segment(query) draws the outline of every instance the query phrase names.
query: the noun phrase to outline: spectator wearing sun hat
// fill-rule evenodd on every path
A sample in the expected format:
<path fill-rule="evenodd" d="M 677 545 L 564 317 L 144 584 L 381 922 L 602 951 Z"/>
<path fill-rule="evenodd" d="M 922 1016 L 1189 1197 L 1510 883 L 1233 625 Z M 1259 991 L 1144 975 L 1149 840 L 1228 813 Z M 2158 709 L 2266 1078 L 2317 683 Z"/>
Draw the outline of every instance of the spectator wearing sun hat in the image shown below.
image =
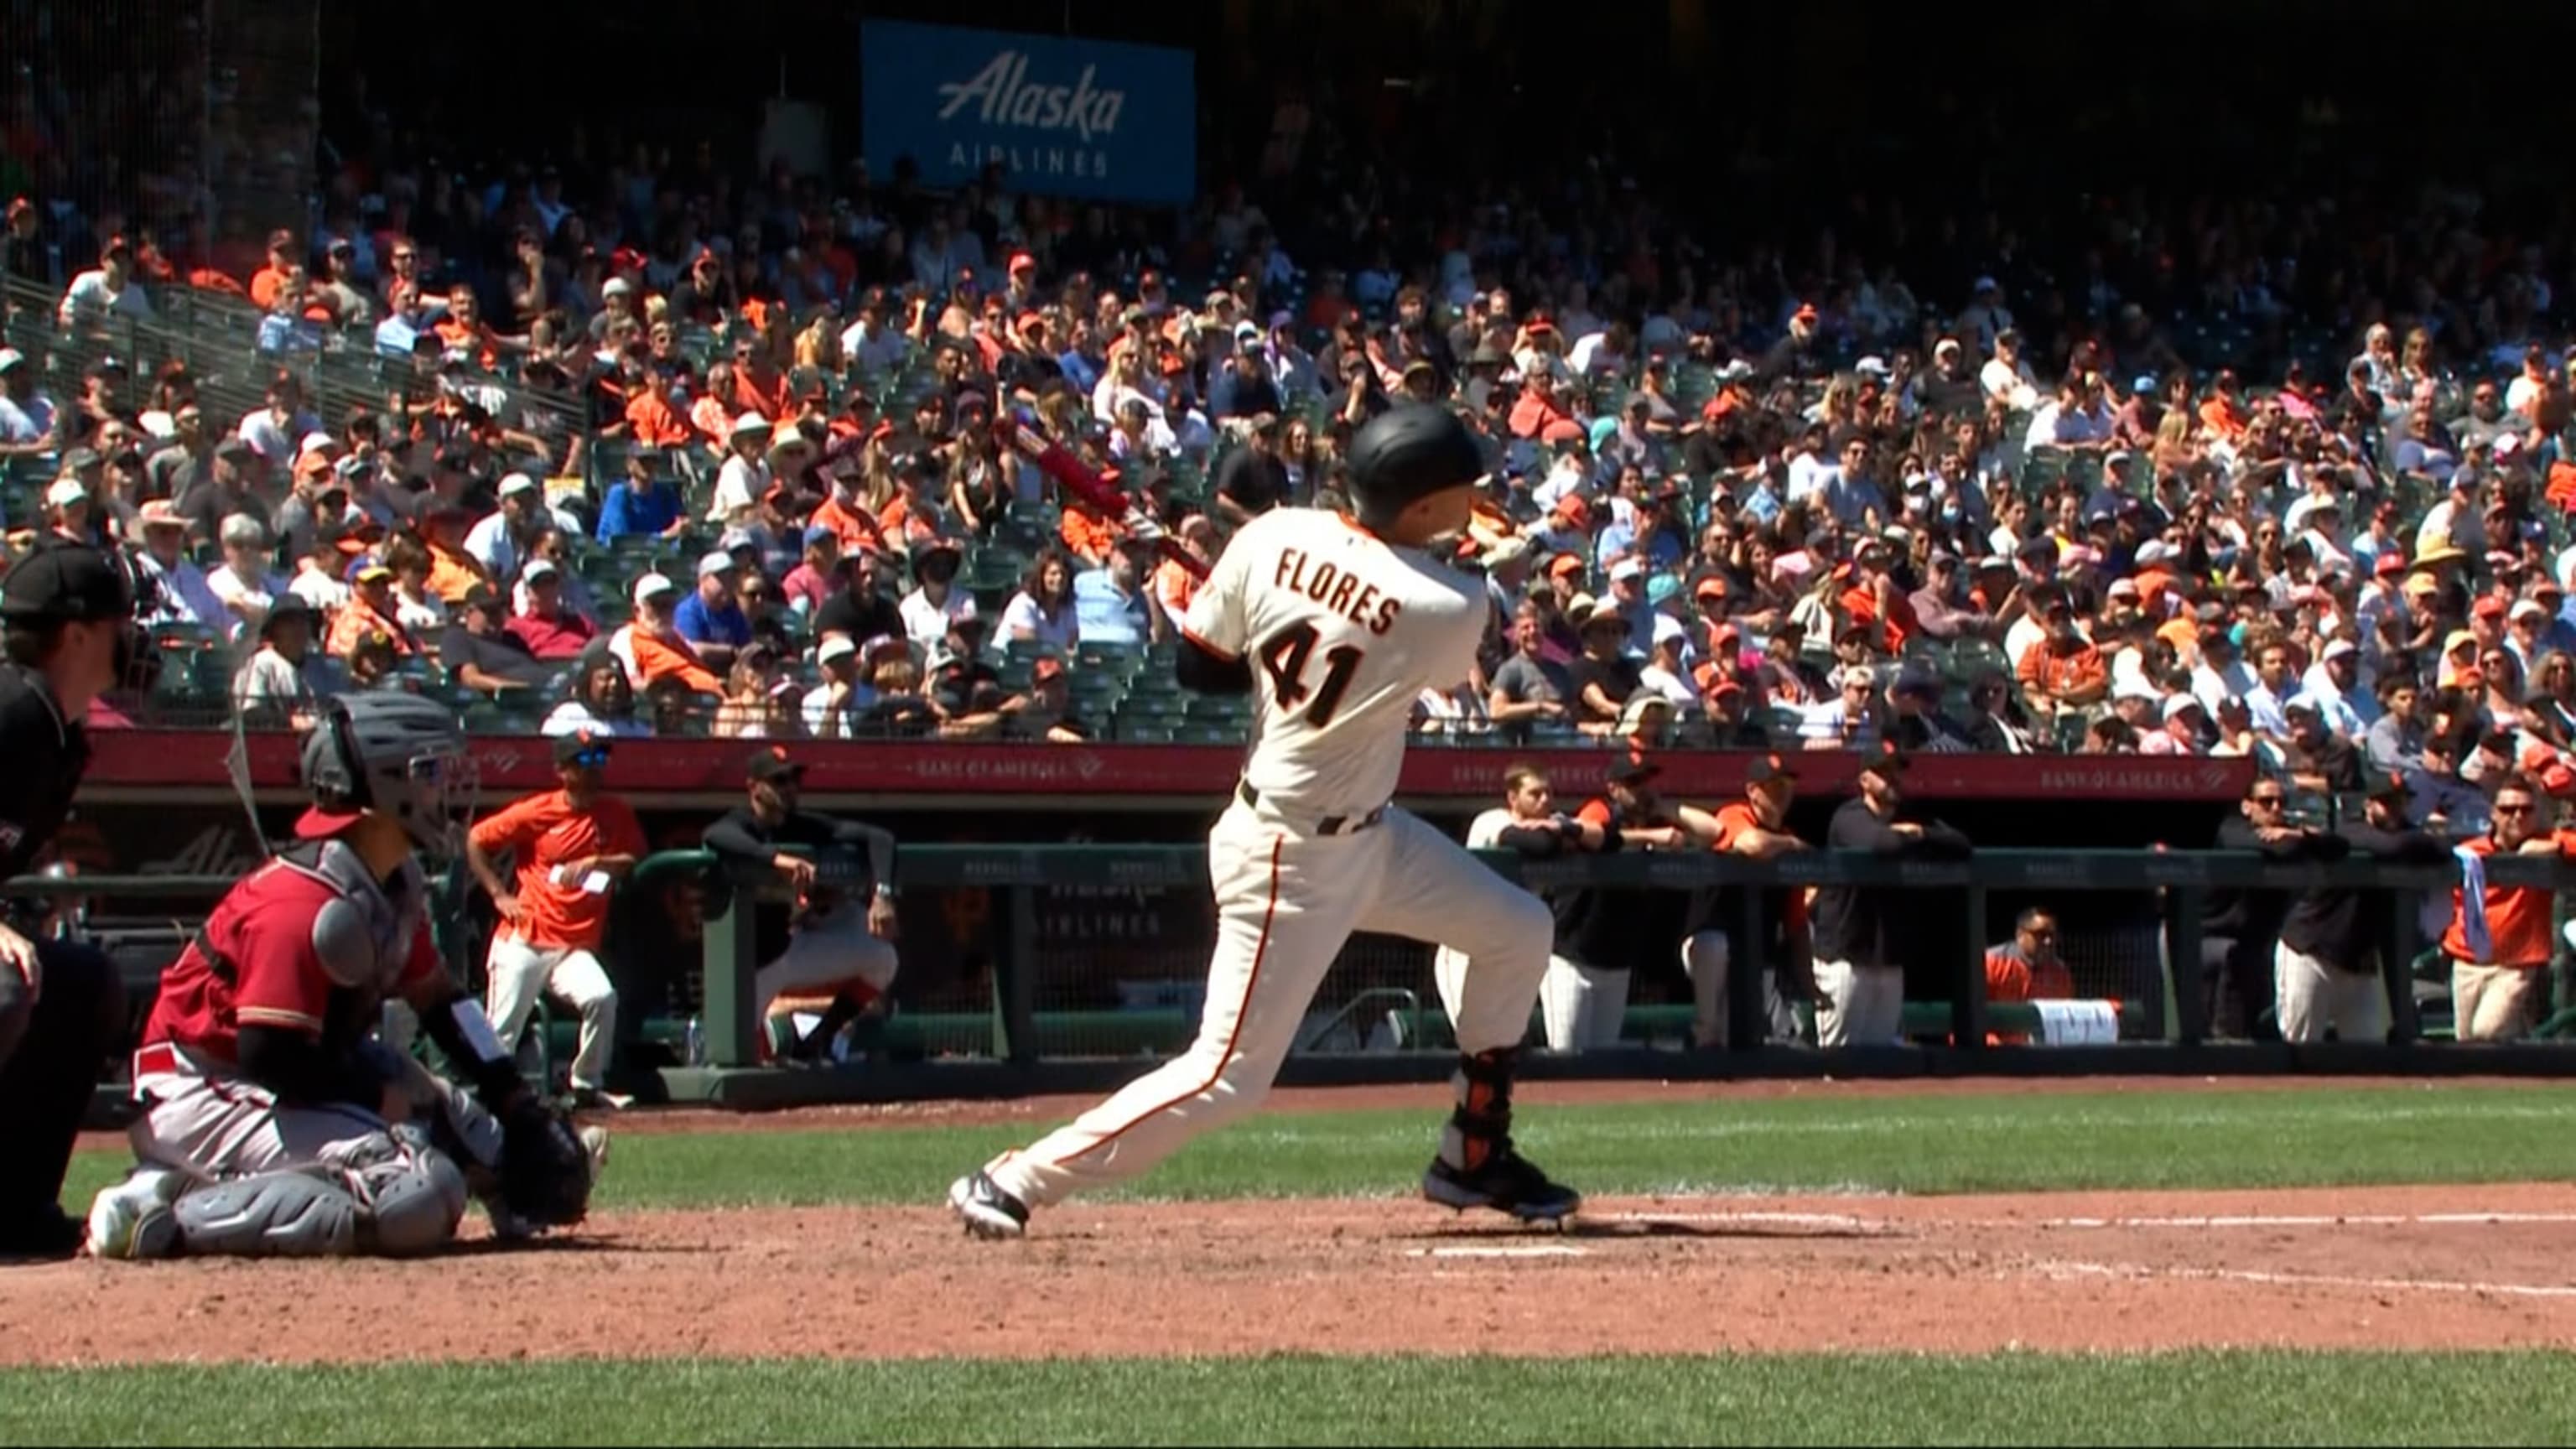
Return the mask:
<path fill-rule="evenodd" d="M 728 526 L 751 516 L 773 481 L 767 454 L 774 428 L 770 420 L 757 412 L 744 411 L 734 419 L 727 436 L 727 455 L 719 471 L 706 517 L 707 522 Z"/>

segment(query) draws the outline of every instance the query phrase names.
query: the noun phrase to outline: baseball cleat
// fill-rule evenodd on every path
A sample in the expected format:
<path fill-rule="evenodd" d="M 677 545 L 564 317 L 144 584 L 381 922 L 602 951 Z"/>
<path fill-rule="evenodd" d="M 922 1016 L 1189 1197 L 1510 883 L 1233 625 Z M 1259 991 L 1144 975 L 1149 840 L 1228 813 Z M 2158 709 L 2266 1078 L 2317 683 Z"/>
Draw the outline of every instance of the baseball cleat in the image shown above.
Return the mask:
<path fill-rule="evenodd" d="M 956 1181 L 949 1191 L 949 1203 L 970 1236 L 988 1240 L 1014 1240 L 1024 1235 L 1028 1214 L 1026 1205 L 999 1187 L 986 1173 L 979 1170 Z"/>
<path fill-rule="evenodd" d="M 1423 1178 L 1423 1194 L 1428 1201 L 1460 1211 L 1478 1207 L 1502 1212 L 1526 1223 L 1560 1225 L 1580 1208 L 1581 1198 L 1578 1192 L 1550 1180 L 1542 1170 L 1506 1145 L 1476 1169 L 1459 1169 L 1436 1156 Z"/>
<path fill-rule="evenodd" d="M 171 1207 L 187 1182 L 181 1173 L 139 1166 L 120 1184 L 101 1190 L 94 1199 L 86 1224 L 86 1250 L 92 1257 L 104 1260 L 147 1260 L 177 1256 L 180 1246 L 179 1226 Z"/>

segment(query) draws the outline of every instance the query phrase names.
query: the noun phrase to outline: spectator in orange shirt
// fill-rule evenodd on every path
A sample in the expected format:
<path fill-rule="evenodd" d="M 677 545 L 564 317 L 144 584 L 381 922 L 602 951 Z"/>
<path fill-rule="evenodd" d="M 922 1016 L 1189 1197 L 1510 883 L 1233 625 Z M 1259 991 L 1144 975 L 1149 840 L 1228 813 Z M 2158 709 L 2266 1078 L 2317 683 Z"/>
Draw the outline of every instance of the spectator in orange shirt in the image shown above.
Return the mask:
<path fill-rule="evenodd" d="M 690 422 L 671 406 L 668 389 L 649 373 L 628 388 L 623 416 L 633 443 L 640 448 L 682 447 L 692 441 L 695 435 Z"/>
<path fill-rule="evenodd" d="M 291 272 L 301 266 L 292 233 L 284 229 L 273 230 L 268 239 L 265 265 L 252 276 L 247 290 L 250 301 L 264 312 L 272 309 L 278 294 Z"/>
<path fill-rule="evenodd" d="M 1191 601 L 1200 585 L 1200 577 L 1177 559 L 1165 558 L 1155 569 L 1152 588 L 1167 617 L 1176 621 L 1185 617 Z M 1175 528 L 1173 536 L 1183 551 L 1197 560 L 1203 568 L 1212 567 L 1218 549 L 1214 525 L 1204 514 L 1186 515 Z"/>
<path fill-rule="evenodd" d="M 696 693 L 722 695 L 723 684 L 679 633 L 672 617 L 681 593 L 671 579 L 659 573 L 649 573 L 638 579 L 631 591 L 636 610 L 633 620 L 612 634 L 609 650 L 626 668 L 631 688 L 640 695 L 666 679 Z"/>
<path fill-rule="evenodd" d="M 347 577 L 352 586 L 351 598 L 335 613 L 326 642 L 327 653 L 345 659 L 359 642 L 372 636 L 383 637 L 391 654 L 407 657 L 418 652 L 418 646 L 411 633 L 397 622 L 398 607 L 393 590 L 394 572 L 372 556 L 363 556 L 351 564 Z"/>
<path fill-rule="evenodd" d="M 2440 944 L 2452 964 L 2452 998 L 2457 1040 L 2516 1040 L 2527 1035 L 2548 1003 L 2552 937 L 2553 892 L 2545 887 L 2484 885 L 2472 898 L 2466 879 L 2454 890 L 2453 919 Z M 2459 847 L 2477 856 L 2510 854 L 2576 857 L 2576 834 L 2550 828 L 2545 811 L 2554 810 L 2532 778 L 2517 772 L 2505 775 L 2494 791 L 2489 832 Z"/>
<path fill-rule="evenodd" d="M 1125 527 L 1079 497 L 1067 495 L 1062 499 L 1059 529 L 1060 536 L 1067 549 L 1091 568 L 1104 568 L 1126 532 Z"/>
<path fill-rule="evenodd" d="M 1804 956 L 1807 937 L 1805 892 L 1793 888 L 1726 886 L 1692 892 L 1680 957 L 1694 993 L 1694 1044 L 1704 1049 L 1725 1046 L 1729 1035 L 1728 972 L 1736 955 L 1762 963 L 1767 1034 L 1772 1040 L 1795 1041 L 1802 1033 L 1782 980 L 1801 983 L 1808 974 Z M 1786 758 L 1775 753 L 1756 758 L 1747 769 L 1744 799 L 1722 806 L 1715 814 L 1714 850 L 1755 859 L 1769 859 L 1810 846 L 1787 827 L 1787 814 L 1796 794 L 1797 777 Z M 1740 953 L 1732 949 L 1731 934 L 1740 930 L 1743 891 L 1758 888 L 1762 897 L 1762 940 Z"/>
<path fill-rule="evenodd" d="M 878 554 L 885 552 L 886 531 L 858 493 L 863 481 L 852 475 L 841 473 L 831 475 L 830 495 L 807 519 L 808 528 L 827 528 L 838 537 L 841 555 Z"/>
<path fill-rule="evenodd" d="M 430 509 L 422 518 L 422 538 L 431 558 L 429 590 L 452 608 L 477 584 L 492 583 L 483 567 L 463 547 L 473 516 L 462 507 L 448 505 Z"/>
<path fill-rule="evenodd" d="M 603 791 L 602 776 L 612 753 L 608 735 L 584 729 L 555 738 L 552 751 L 561 788 L 528 796 L 474 826 L 467 838 L 466 863 L 493 903 L 500 921 L 487 956 L 487 1016 L 506 1049 L 514 1049 L 540 994 L 564 999 L 580 1017 L 579 1045 L 568 1076 L 577 1107 L 626 1106 L 606 1091 L 618 996 L 597 954 L 607 926 L 612 890 L 647 851 L 646 839 L 629 804 Z M 515 890 L 500 878 L 498 859 L 509 858 L 515 868 Z"/>
<path fill-rule="evenodd" d="M 1988 950 L 1984 958 L 1988 1002 L 2019 1002 L 2072 999 L 2074 992 L 2071 974 L 2059 954 L 2061 936 L 2056 918 L 2044 908 L 2035 907 L 2024 910 L 2017 920 L 2014 941 Z M 2029 1038 L 2017 1033 L 1989 1033 L 1989 1042 L 1997 1045 L 2026 1044 Z"/>
<path fill-rule="evenodd" d="M 2110 690 L 2108 669 L 2098 650 L 2082 634 L 2075 621 L 2071 603 L 2062 592 L 2051 592 L 2044 606 L 2045 637 L 2026 648 L 2015 672 L 2032 702 L 2060 710 L 2081 709 L 2101 702 Z"/>

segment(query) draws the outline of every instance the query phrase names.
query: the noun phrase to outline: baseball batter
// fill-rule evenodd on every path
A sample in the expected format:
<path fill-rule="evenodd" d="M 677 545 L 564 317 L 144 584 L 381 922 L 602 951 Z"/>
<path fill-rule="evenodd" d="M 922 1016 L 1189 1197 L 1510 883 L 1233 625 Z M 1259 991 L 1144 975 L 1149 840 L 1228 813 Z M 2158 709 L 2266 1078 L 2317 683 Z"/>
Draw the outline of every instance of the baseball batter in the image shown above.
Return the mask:
<path fill-rule="evenodd" d="M 1220 922 L 1203 1021 L 1191 1048 L 1053 1134 L 956 1180 L 949 1203 L 975 1236 L 1018 1238 L 1032 1209 L 1141 1175 L 1197 1135 L 1252 1110 L 1268 1090 L 1327 968 L 1355 929 L 1401 935 L 1458 948 L 1469 960 L 1457 990 L 1455 1107 L 1422 1183 L 1428 1200 L 1458 1209 L 1491 1208 L 1528 1221 L 1562 1221 L 1580 1200 L 1515 1151 L 1510 1134 L 1514 1062 L 1547 961 L 1552 922 L 1545 905 L 1493 872 L 1445 835 L 1393 806 L 1412 703 L 1424 686 L 1446 688 L 1469 674 L 1489 606 L 1481 582 L 1448 569 L 1424 546 L 1466 525 L 1482 463 L 1471 434 L 1445 409 L 1405 405 L 1362 427 L 1350 450 L 1351 515 L 1294 508 L 1262 513 L 1236 535 L 1187 610 L 1177 671 L 1186 688 L 1253 694 L 1257 708 L 1250 754 L 1235 798 L 1210 831 L 1208 854 Z"/>
<path fill-rule="evenodd" d="M 303 745 L 302 769 L 315 803 L 296 824 L 297 842 L 232 887 L 164 977 L 133 1066 L 139 1114 L 129 1131 L 140 1164 L 126 1182 L 99 1192 L 88 1219 L 88 1248 L 97 1257 L 409 1255 L 432 1251 L 451 1241 L 470 1198 L 480 1197 L 505 1236 L 581 1220 L 605 1138 L 584 1139 L 527 1088 L 478 1007 L 446 974 L 432 940 L 419 850 L 453 851 L 455 810 L 470 779 L 454 714 L 416 695 L 377 693 L 334 697 Z M 431 1039 L 473 1082 L 474 1097 L 369 1037 L 389 998 L 408 1002 Z"/>

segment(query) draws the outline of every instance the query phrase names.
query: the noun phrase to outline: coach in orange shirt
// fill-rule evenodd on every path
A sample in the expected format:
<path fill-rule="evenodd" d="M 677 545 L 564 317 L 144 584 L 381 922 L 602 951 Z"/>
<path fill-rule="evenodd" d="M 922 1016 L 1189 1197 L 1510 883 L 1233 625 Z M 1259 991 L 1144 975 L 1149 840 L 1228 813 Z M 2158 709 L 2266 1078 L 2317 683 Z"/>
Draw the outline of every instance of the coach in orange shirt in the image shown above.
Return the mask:
<path fill-rule="evenodd" d="M 2465 881 L 2454 892 L 2453 920 L 2442 939 L 2442 950 L 2452 963 L 2452 997 L 2457 1040 L 2517 1040 L 2530 1032 L 2547 1002 L 2552 943 L 2553 892 L 2543 887 L 2482 885 L 2473 899 Z M 2493 798 L 2489 833 L 2457 847 L 2466 855 L 2576 855 L 2576 834 L 2547 828 L 2543 793 L 2529 777 L 2515 772 L 2499 782 Z"/>
<path fill-rule="evenodd" d="M 2055 915 L 2044 908 L 2032 906 L 2018 916 L 2014 941 L 1988 949 L 1983 962 L 1988 1002 L 2022 1002 L 2072 999 L 2074 992 L 2071 974 L 2059 953 L 2061 936 Z M 2019 1034 L 1989 1033 L 1990 1044 L 2026 1044 L 2027 1038 Z"/>
<path fill-rule="evenodd" d="M 487 957 L 487 1014 L 503 1042 L 513 1050 L 541 991 L 565 1000 L 580 1016 L 579 1046 L 569 1074 L 577 1106 L 623 1106 L 605 1091 L 616 1013 L 616 993 L 597 954 L 608 920 L 611 890 L 646 852 L 646 841 L 633 811 L 622 799 L 602 793 L 601 776 L 610 756 L 610 738 L 585 728 L 553 742 L 560 789 L 527 796 L 473 827 L 468 837 L 467 863 L 502 917 Z M 516 890 L 504 885 L 495 861 L 510 856 L 516 868 Z"/>
<path fill-rule="evenodd" d="M 1702 1048 L 1725 1046 L 1729 1032 L 1727 978 L 1734 952 L 1728 932 L 1738 928 L 1744 889 L 1762 890 L 1764 941 L 1747 944 L 1742 956 L 1762 963 L 1768 1037 L 1791 1042 L 1803 1034 L 1788 995 L 1781 990 L 1784 970 L 1792 984 L 1805 980 L 1806 903 L 1804 891 L 1775 887 L 1726 886 L 1692 892 L 1680 957 L 1694 996 L 1694 1044 Z M 1787 815 L 1796 793 L 1797 776 L 1782 755 L 1774 753 L 1755 759 L 1747 769 L 1745 797 L 1716 811 L 1714 850 L 1764 860 L 1809 846 L 1788 829 Z"/>

